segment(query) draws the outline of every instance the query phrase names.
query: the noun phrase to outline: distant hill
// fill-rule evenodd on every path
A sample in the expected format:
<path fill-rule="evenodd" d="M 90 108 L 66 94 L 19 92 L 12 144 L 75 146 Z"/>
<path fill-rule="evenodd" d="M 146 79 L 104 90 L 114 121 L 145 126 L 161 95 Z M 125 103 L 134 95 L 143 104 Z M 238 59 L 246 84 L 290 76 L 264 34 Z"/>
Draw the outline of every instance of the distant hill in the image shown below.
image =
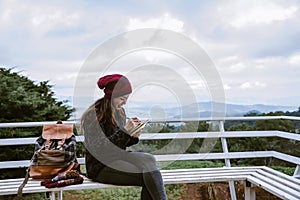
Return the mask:
<path fill-rule="evenodd" d="M 193 104 L 181 107 L 176 104 L 165 103 L 159 102 L 128 102 L 125 108 L 128 116 L 130 117 L 134 117 L 156 119 L 160 118 L 163 119 L 186 118 L 207 117 L 211 117 L 212 105 L 216 107 L 215 111 L 218 111 L 218 107 L 222 107 L 219 103 L 205 102 L 200 102 Z M 280 111 L 286 112 L 287 111 L 296 111 L 300 105 L 298 106 L 273 105 L 257 104 L 250 105 L 234 104 L 228 103 L 225 104 L 226 116 L 242 116 L 250 112 L 265 113 Z M 79 119 L 84 111 L 93 101 L 90 99 L 81 99 L 81 105 L 85 105 L 87 106 L 77 107 L 73 117 Z M 72 98 L 67 98 L 69 101 L 68 105 L 72 106 Z"/>
<path fill-rule="evenodd" d="M 218 103 L 206 102 L 200 102 L 198 103 L 180 107 L 178 106 L 171 106 L 167 104 L 151 104 L 151 101 L 140 106 L 137 102 L 135 107 L 131 107 L 127 110 L 128 116 L 138 116 L 141 118 L 161 118 L 165 119 L 180 118 L 209 117 L 211 116 L 212 109 L 214 105 L 214 111 L 216 112 L 223 108 L 222 104 Z M 257 104 L 251 105 L 229 104 L 225 104 L 226 116 L 242 116 L 250 112 L 262 113 L 266 113 L 280 111 L 286 112 L 287 111 L 295 111 L 299 108 L 294 106 L 271 105 Z"/>
<path fill-rule="evenodd" d="M 242 116 L 249 112 L 254 111 L 260 113 L 265 113 L 279 111 L 284 111 L 282 112 L 290 111 L 294 111 L 298 109 L 298 107 L 292 106 L 272 105 L 257 104 L 249 105 L 231 104 L 227 104 L 225 105 L 226 109 L 226 115 L 229 116 Z M 210 106 L 211 108 L 211 103 L 209 102 L 202 102 L 204 103 L 199 103 L 200 107 L 201 107 L 206 111 L 211 111 Z"/>

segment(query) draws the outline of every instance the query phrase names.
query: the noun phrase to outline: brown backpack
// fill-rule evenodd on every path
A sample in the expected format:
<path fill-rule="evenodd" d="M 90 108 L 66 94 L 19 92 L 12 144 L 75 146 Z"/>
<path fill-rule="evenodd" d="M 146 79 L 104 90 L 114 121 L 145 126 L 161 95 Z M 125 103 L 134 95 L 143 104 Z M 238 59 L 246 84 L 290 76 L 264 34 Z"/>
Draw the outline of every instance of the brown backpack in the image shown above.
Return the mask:
<path fill-rule="evenodd" d="M 79 170 L 79 166 L 77 162 L 76 155 L 76 139 L 73 133 L 73 125 L 66 124 L 62 124 L 62 122 L 58 121 L 57 124 L 48 124 L 43 126 L 43 131 L 40 137 L 36 140 L 35 147 L 35 151 L 33 156 L 24 181 L 19 188 L 18 195 L 21 196 L 23 187 L 25 186 L 29 178 L 30 177 L 34 179 L 47 179 L 52 178 L 59 174 L 75 169 Z"/>

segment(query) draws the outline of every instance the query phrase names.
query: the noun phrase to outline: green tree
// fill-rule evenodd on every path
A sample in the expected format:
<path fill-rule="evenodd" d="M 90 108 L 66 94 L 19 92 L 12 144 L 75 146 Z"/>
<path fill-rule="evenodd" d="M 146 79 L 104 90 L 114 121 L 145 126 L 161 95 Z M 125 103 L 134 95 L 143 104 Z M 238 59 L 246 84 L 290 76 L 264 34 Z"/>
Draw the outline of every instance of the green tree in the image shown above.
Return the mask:
<path fill-rule="evenodd" d="M 261 138 L 259 143 L 257 143 L 257 145 L 264 146 L 266 151 L 267 150 L 274 150 L 280 152 L 286 153 L 292 155 L 299 156 L 300 151 L 299 150 L 298 143 L 292 140 L 285 139 L 281 138 L 273 137 L 271 138 Z M 254 126 L 255 130 L 262 131 L 271 130 L 275 130 L 287 132 L 295 132 L 295 126 L 291 120 L 281 119 L 277 119 L 275 120 L 260 120 L 255 122 Z M 262 116 L 280 116 L 284 115 L 284 112 L 278 111 L 276 112 L 271 112 L 266 114 L 262 114 Z M 273 165 L 277 161 L 271 158 L 270 158 L 268 162 Z"/>
<path fill-rule="evenodd" d="M 290 116 L 300 116 L 300 108 L 299 106 L 297 111 L 296 111 L 289 112 L 288 110 L 285 114 L 285 115 Z"/>
<path fill-rule="evenodd" d="M 194 131 L 201 132 L 208 131 L 209 126 L 206 122 L 202 121 L 198 122 L 187 122 L 183 124 L 179 127 L 179 132 L 196 132 Z"/>
<path fill-rule="evenodd" d="M 229 139 L 228 145 L 231 151 L 264 151 L 273 150 L 293 155 L 298 156 L 300 152 L 296 149 L 299 149 L 299 144 L 291 140 L 275 137 L 255 137 L 253 138 L 239 138 Z M 269 131 L 274 130 L 288 132 L 295 132 L 295 124 L 290 120 L 280 119 L 272 120 L 258 120 L 254 122 L 250 121 L 244 122 L 241 121 L 240 124 L 233 124 L 227 129 L 230 131 Z M 267 165 L 271 165 L 278 164 L 283 165 L 287 164 L 272 158 L 266 158 L 264 159 L 255 159 L 238 161 L 239 163 L 256 164 Z M 253 113 L 249 113 L 244 116 L 282 116 L 287 114 L 281 111 L 276 112 L 262 113 L 263 114 Z"/>
<path fill-rule="evenodd" d="M 58 101 L 55 97 L 55 93 L 51 90 L 52 86 L 48 84 L 48 81 L 44 81 L 37 83 L 18 73 L 14 72 L 10 69 L 0 68 L 0 80 L 1 84 L 0 89 L 0 105 L 1 109 L 0 116 L 0 123 L 17 122 L 53 121 L 62 120 L 68 120 L 74 110 L 70 106 L 66 105 L 67 101 Z M 0 161 L 19 160 L 29 160 L 32 156 L 34 148 L 34 145 L 26 145 L 24 146 L 6 146 L 0 148 Z M 33 128 L 0 128 L 0 138 L 19 137 L 31 137 L 40 135 L 43 127 L 35 127 Z M 0 170 L 0 178 L 9 177 L 24 177 L 25 170 L 21 169 L 22 170 Z"/>
<path fill-rule="evenodd" d="M 1 108 L 0 117 L 0 122 L 9 122 L 42 121 L 65 120 L 69 119 L 71 115 L 74 110 L 65 104 L 66 102 L 59 101 L 54 97 L 54 93 L 55 92 L 51 91 L 52 86 L 48 84 L 48 81 L 43 81 L 37 84 L 33 81 L 28 79 L 27 77 L 23 76 L 18 73 L 14 72 L 10 69 L 0 68 L 0 80 L 1 84 L 0 89 L 0 104 Z"/>
<path fill-rule="evenodd" d="M 212 146 L 216 146 L 215 145 L 217 142 L 217 140 L 215 139 L 208 138 L 204 140 L 203 138 L 195 138 L 197 139 L 193 139 L 192 142 L 188 140 L 186 141 L 191 144 L 190 145 L 188 149 L 185 151 L 188 153 L 206 153 L 212 149 Z M 179 132 L 205 132 L 209 131 L 209 124 L 204 121 L 200 121 L 198 122 L 187 122 L 183 124 L 179 127 Z"/>
<path fill-rule="evenodd" d="M 279 119 L 275 119 L 277 120 L 259 120 L 255 122 L 254 127 L 257 130 L 263 131 L 264 130 L 276 130 L 288 132 L 293 132 L 295 131 L 295 127 L 292 122 L 291 120 Z M 272 112 L 265 114 L 260 115 L 262 116 L 280 116 L 284 115 L 284 113 L 280 111 L 276 111 L 278 112 Z"/>

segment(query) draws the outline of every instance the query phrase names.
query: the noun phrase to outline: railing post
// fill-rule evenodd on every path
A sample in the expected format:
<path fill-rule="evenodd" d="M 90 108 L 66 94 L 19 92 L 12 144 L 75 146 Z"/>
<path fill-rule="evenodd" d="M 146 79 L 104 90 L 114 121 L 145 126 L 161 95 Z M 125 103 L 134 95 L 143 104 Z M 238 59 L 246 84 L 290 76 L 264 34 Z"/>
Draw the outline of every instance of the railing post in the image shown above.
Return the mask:
<path fill-rule="evenodd" d="M 236 194 L 235 190 L 234 181 L 229 181 L 229 185 L 231 197 L 232 200 L 236 200 Z M 223 153 L 228 153 L 228 148 L 226 138 L 222 137 L 221 136 L 221 141 Z M 220 120 L 222 121 L 219 121 L 219 130 L 221 134 L 225 132 L 224 125 L 224 121 Z M 231 159 L 225 158 L 225 163 L 226 167 L 231 167 L 230 160 Z"/>

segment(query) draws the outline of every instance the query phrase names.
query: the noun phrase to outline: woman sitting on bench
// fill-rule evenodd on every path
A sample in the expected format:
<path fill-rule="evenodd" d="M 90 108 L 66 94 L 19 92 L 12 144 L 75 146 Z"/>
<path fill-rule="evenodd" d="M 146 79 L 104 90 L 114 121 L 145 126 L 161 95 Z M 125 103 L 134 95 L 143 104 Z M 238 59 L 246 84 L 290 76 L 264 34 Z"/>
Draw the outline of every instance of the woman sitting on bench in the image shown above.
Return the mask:
<path fill-rule="evenodd" d="M 88 178 L 101 183 L 129 186 L 142 186 L 141 199 L 158 200 L 162 200 L 167 199 L 161 174 L 156 165 L 156 161 L 153 155 L 141 152 L 127 152 L 125 148 L 138 143 L 141 130 L 130 136 L 130 131 L 136 126 L 139 120 L 136 118 L 126 120 L 125 110 L 122 106 L 125 105 L 130 93 L 132 92 L 131 85 L 126 77 L 118 74 L 103 76 L 98 81 L 99 88 L 104 90 L 105 94 L 103 98 L 99 99 L 86 110 L 82 117 L 81 122 L 85 137 L 86 159 L 86 166 Z"/>

